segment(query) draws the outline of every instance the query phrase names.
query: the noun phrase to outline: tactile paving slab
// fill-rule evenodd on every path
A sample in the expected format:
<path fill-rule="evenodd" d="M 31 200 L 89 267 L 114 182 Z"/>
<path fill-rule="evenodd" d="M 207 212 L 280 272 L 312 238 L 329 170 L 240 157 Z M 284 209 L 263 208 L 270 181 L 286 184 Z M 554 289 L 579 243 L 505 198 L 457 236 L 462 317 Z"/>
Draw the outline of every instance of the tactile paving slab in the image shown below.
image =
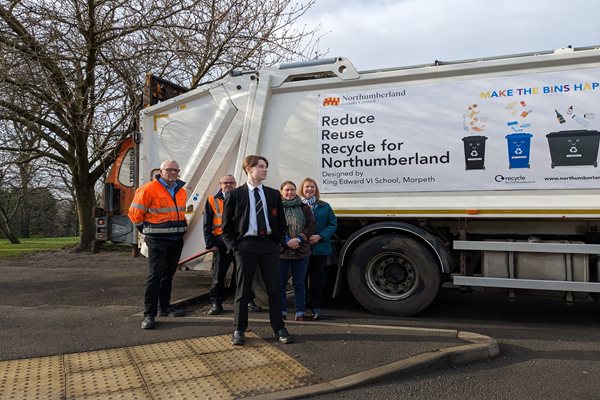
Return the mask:
<path fill-rule="evenodd" d="M 238 348 L 236 350 L 230 351 L 226 351 L 208 354 L 202 356 L 215 370 L 218 374 L 219 373 L 235 370 L 245 370 L 269 364 L 273 362 L 270 358 L 259 350 L 259 347 Z"/>
<path fill-rule="evenodd" d="M 223 373 L 221 377 L 224 381 L 239 397 L 243 397 L 279 391 L 304 385 L 305 383 L 281 364 L 271 364 L 249 369 L 232 371 Z"/>
<path fill-rule="evenodd" d="M 133 364 L 133 359 L 128 350 L 124 348 L 119 349 L 113 349 L 80 353 L 68 354 L 64 356 L 65 368 L 65 372 L 69 374 L 97 369 L 101 369 L 113 367 Z"/>
<path fill-rule="evenodd" d="M 91 400 L 204 399 L 234 399 L 308 385 L 313 378 L 312 372 L 295 360 L 250 332 L 246 335 L 247 342 L 244 347 L 232 346 L 229 335 L 182 340 L 132 347 L 10 361 L 0 361 L 0 400 L 58 399 L 75 400 Z"/>
<path fill-rule="evenodd" d="M 134 365 L 127 365 L 101 369 L 97 369 L 70 374 L 66 376 L 67 398 L 95 395 L 101 393 L 116 392 L 130 389 L 144 387 L 144 382 L 140 374 Z"/>
<path fill-rule="evenodd" d="M 145 381 L 149 385 L 154 385 L 162 383 L 172 382 L 201 377 L 215 374 L 209 365 L 197 355 L 186 357 L 155 361 L 139 365 L 139 368 Z"/>
<path fill-rule="evenodd" d="M 0 361 L 0 400 L 55 399 L 61 399 L 65 398 L 64 372 L 62 356 L 52 356 L 39 358 L 4 361 Z"/>
<path fill-rule="evenodd" d="M 134 389 L 124 390 L 116 392 L 104 393 L 100 393 L 93 395 L 89 395 L 81 397 L 69 398 L 69 400 L 73 399 L 76 400 L 154 400 L 150 394 L 147 388 L 136 388 Z"/>
<path fill-rule="evenodd" d="M 181 400 L 227 400 L 239 398 L 217 375 L 205 377 L 159 385 L 151 387 L 150 389 L 154 398 L 158 399 Z"/>
<path fill-rule="evenodd" d="M 136 363 L 142 363 L 146 362 L 191 356 L 196 354 L 192 348 L 183 340 L 178 341 L 166 342 L 132 347 L 128 349 L 132 354 Z"/>

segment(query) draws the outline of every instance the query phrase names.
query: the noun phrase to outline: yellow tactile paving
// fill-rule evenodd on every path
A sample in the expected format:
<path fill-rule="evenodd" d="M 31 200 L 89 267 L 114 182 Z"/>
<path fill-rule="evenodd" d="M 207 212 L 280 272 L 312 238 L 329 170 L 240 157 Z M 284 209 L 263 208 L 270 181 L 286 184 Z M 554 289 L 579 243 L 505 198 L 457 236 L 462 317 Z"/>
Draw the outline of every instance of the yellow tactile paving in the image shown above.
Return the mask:
<path fill-rule="evenodd" d="M 243 347 L 231 346 L 229 335 L 183 340 L 132 347 L 20 360 L 0 361 L 0 400 L 43 399 L 89 400 L 104 399 L 110 400 L 203 399 L 238 399 L 243 397 L 298 387 L 311 383 L 312 372 L 287 355 L 250 332 L 246 334 L 247 342 Z"/>
<path fill-rule="evenodd" d="M 302 386 L 307 383 L 297 377 L 281 364 L 272 364 L 250 369 L 230 371 L 222 374 L 221 377 L 224 381 L 238 396 L 243 397 L 287 389 Z"/>
<path fill-rule="evenodd" d="M 227 400 L 239 398 L 218 376 L 210 376 L 178 382 L 173 382 L 169 384 L 159 385 L 151 388 L 153 396 L 157 399 L 182 400 Z"/>
<path fill-rule="evenodd" d="M 31 399 L 61 399 L 65 397 L 64 372 L 62 360 L 62 356 L 54 356 L 50 357 L 44 357 L 0 362 L 0 400 Z"/>
<path fill-rule="evenodd" d="M 93 395 L 81 397 L 76 397 L 75 400 L 155 400 L 150 395 L 147 388 L 134 388 L 136 389 L 125 390 L 117 392 L 105 393 L 100 393 Z"/>
<path fill-rule="evenodd" d="M 214 371 L 211 369 L 210 365 L 203 360 L 197 355 L 193 356 L 185 357 L 174 359 L 170 359 L 151 362 L 139 365 L 140 371 L 148 385 L 154 385 L 162 383 L 179 381 L 211 375 L 214 375 Z"/>
<path fill-rule="evenodd" d="M 122 349 L 113 349 L 79 353 L 68 354 L 64 356 L 65 370 L 67 374 L 111 367 L 133 364 L 132 357 L 127 349 L 120 348 Z"/>
<path fill-rule="evenodd" d="M 66 376 L 67 398 L 73 398 L 93 395 L 101 393 L 116 392 L 129 389 L 140 388 L 144 386 L 144 382 L 140 374 L 134 365 L 126 365 L 100 369 L 97 369 L 70 374 Z"/>
<path fill-rule="evenodd" d="M 237 347 L 239 349 L 232 351 L 212 353 L 203 355 L 203 358 L 214 367 L 217 373 L 225 372 L 235 370 L 244 370 L 265 365 L 273 361 L 267 356 L 259 351 L 257 347 Z"/>

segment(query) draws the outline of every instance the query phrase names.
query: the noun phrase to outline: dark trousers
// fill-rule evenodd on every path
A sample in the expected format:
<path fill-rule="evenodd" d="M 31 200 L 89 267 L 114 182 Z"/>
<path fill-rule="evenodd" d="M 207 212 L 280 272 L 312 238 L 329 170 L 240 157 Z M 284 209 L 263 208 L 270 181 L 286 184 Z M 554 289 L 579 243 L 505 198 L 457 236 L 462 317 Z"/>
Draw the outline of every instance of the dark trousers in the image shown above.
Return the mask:
<path fill-rule="evenodd" d="M 221 304 L 224 300 L 224 290 L 225 278 L 230 265 L 234 258 L 234 253 L 228 253 L 226 245 L 219 244 L 217 245 L 218 251 L 213 253 L 213 262 L 212 266 L 213 270 L 212 284 L 210 290 L 210 296 L 212 304 Z"/>
<path fill-rule="evenodd" d="M 172 281 L 178 265 L 183 245 L 183 239 L 170 240 L 157 238 L 146 236 L 145 240 L 148 247 L 148 260 L 149 272 L 147 277 L 144 301 L 145 310 L 144 315 L 156 316 L 158 312 L 158 307 L 165 309 L 169 307 L 172 287 Z"/>
<path fill-rule="evenodd" d="M 248 325 L 248 302 L 254 298 L 252 288 L 255 274 L 258 268 L 265 285 L 268 297 L 270 324 L 275 333 L 284 327 L 281 311 L 279 272 L 279 244 L 269 238 L 248 237 L 243 239 L 236 245 L 235 254 L 237 265 L 236 281 L 237 285 L 234 310 L 234 323 L 235 329 L 244 332 Z"/>
<path fill-rule="evenodd" d="M 307 303 L 314 309 L 315 308 L 320 309 L 322 305 L 322 301 L 325 277 L 325 267 L 327 256 L 325 255 L 311 255 L 309 261 L 307 276 L 308 299 Z"/>

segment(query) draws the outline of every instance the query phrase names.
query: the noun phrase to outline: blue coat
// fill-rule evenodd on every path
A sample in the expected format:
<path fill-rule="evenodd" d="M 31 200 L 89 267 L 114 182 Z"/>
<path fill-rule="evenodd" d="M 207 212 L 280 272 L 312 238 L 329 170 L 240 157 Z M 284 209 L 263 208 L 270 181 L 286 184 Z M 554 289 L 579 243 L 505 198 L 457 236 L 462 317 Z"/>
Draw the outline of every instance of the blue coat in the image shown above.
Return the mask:
<path fill-rule="evenodd" d="M 331 243 L 331 238 L 336 231 L 337 227 L 337 219 L 330 205 L 323 201 L 319 200 L 313 207 L 313 211 L 316 222 L 316 229 L 315 234 L 319 234 L 322 238 L 319 242 L 311 246 L 311 255 L 329 255 L 333 254 L 333 249 Z"/>

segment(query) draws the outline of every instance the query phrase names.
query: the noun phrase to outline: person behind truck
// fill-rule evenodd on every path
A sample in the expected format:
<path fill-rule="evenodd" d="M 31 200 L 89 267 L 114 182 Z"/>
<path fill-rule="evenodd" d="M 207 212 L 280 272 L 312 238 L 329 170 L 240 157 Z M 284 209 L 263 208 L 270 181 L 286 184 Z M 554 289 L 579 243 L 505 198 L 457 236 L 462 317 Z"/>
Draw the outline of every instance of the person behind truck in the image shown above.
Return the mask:
<path fill-rule="evenodd" d="M 311 252 L 309 241 L 310 236 L 315 232 L 315 219 L 309 206 L 304 204 L 296 192 L 296 185 L 290 181 L 283 181 L 280 188 L 287 226 L 287 230 L 280 256 L 280 274 L 282 293 L 282 315 L 285 320 L 287 316 L 287 302 L 286 289 L 289 271 L 291 271 L 294 293 L 295 321 L 305 321 L 306 291 L 305 281 L 309 258 Z"/>
<path fill-rule="evenodd" d="M 294 340 L 287 330 L 281 314 L 280 288 L 278 271 L 279 245 L 285 235 L 286 225 L 281 197 L 277 190 L 265 186 L 261 183 L 266 179 L 268 170 L 268 160 L 262 156 L 251 155 L 244 158 L 242 167 L 247 176 L 247 183 L 231 191 L 225 200 L 223 216 L 223 240 L 230 251 L 234 251 L 237 265 L 236 281 L 237 285 L 235 298 L 234 317 L 235 330 L 232 337 L 232 345 L 243 345 L 245 341 L 245 332 L 248 325 L 248 313 L 247 306 L 252 296 L 252 286 L 256 270 L 259 269 L 268 295 L 270 324 L 279 341 L 285 344 L 292 343 Z"/>
<path fill-rule="evenodd" d="M 174 308 L 170 303 L 173 277 L 176 271 L 183 247 L 183 237 L 187 227 L 185 216 L 185 211 L 187 196 L 184 187 L 185 182 L 178 179 L 180 170 L 177 162 L 173 160 L 166 160 L 161 163 L 159 172 L 154 179 L 137 189 L 127 215 L 142 235 L 148 247 L 148 262 L 149 272 L 147 278 L 144 299 L 144 319 L 141 325 L 142 329 L 154 329 L 156 315 L 162 316 L 179 317 L 185 315 L 185 310 Z"/>
<path fill-rule="evenodd" d="M 220 190 L 214 195 L 208 198 L 205 206 L 204 221 L 203 225 L 204 229 L 204 239 L 207 250 L 213 251 L 213 257 L 212 270 L 213 274 L 210 295 L 212 305 L 208 313 L 210 315 L 217 315 L 223 313 L 224 289 L 225 278 L 231 262 L 235 262 L 233 253 L 228 251 L 221 237 L 222 231 L 222 216 L 225 197 L 236 185 L 235 176 L 228 174 L 221 177 L 220 182 Z M 261 307 L 255 304 L 253 295 L 253 299 L 248 304 L 248 310 L 256 312 L 261 311 Z"/>
<path fill-rule="evenodd" d="M 308 298 L 307 302 L 312 308 L 313 319 L 318 320 L 322 319 L 321 306 L 325 280 L 325 267 L 327 258 L 333 254 L 331 239 L 337 228 L 337 219 L 330 205 L 326 202 L 320 199 L 320 194 L 317 183 L 314 179 L 307 177 L 301 183 L 300 195 L 304 204 L 308 205 L 311 209 L 316 221 L 316 232 L 309 237 L 311 248 L 307 272 L 307 278 Z"/>

